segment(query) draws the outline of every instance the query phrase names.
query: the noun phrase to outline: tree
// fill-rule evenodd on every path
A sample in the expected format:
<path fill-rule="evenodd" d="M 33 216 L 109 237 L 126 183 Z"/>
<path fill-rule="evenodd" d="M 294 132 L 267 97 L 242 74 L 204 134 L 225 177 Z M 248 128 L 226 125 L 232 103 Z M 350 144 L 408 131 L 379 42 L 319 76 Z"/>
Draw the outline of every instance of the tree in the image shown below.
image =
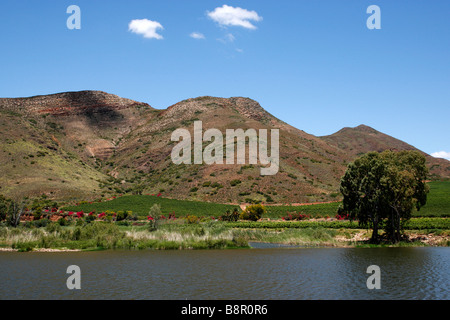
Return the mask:
<path fill-rule="evenodd" d="M 23 200 L 20 202 L 7 198 L 0 194 L 0 221 L 7 219 L 6 220 L 9 225 L 13 227 L 17 227 L 19 225 L 21 216 L 25 213 L 26 207 L 26 200 Z"/>
<path fill-rule="evenodd" d="M 8 199 L 2 195 L 0 195 L 0 221 L 2 221 L 6 219 L 10 204 L 11 200 L 9 199 Z"/>
<path fill-rule="evenodd" d="M 404 223 L 410 219 L 415 207 L 418 211 L 426 203 L 428 188 L 425 182 L 428 172 L 425 164 L 426 160 L 422 154 L 416 151 L 403 151 L 399 152 L 385 151 L 381 153 L 371 152 L 357 159 L 349 165 L 345 174 L 341 181 L 340 190 L 344 197 L 343 202 L 343 211 L 348 213 L 351 219 L 359 221 L 360 226 L 373 228 L 371 242 L 376 243 L 380 242 L 378 230 L 384 229 L 389 240 L 395 243 L 400 241 Z"/>
<path fill-rule="evenodd" d="M 26 202 L 24 201 L 19 202 L 12 200 L 9 203 L 7 214 L 9 217 L 9 223 L 12 227 L 16 227 L 19 225 L 21 217 L 25 212 L 26 208 Z"/>
<path fill-rule="evenodd" d="M 154 204 L 151 208 L 149 212 L 148 221 L 149 219 L 148 229 L 149 231 L 153 231 L 157 230 L 161 216 L 161 206 L 158 204 Z"/>

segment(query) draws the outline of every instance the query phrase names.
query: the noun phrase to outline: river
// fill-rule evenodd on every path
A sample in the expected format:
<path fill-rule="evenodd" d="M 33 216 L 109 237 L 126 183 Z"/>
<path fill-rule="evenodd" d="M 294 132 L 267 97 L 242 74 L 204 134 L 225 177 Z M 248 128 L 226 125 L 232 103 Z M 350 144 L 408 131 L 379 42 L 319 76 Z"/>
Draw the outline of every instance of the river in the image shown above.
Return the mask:
<path fill-rule="evenodd" d="M 56 253 L 34 253 L 0 252 L 0 299 L 119 299 L 198 300 L 317 300 L 321 299 L 370 300 L 376 299 L 401 300 L 419 299 L 446 300 L 450 298 L 449 288 L 450 276 L 450 248 L 438 247 L 403 248 L 268 248 L 260 246 L 256 249 L 188 251 L 111 251 Z M 81 271 L 81 290 L 68 290 L 66 283 L 68 279 L 67 268 L 71 265 L 78 265 Z M 366 282 L 371 275 L 366 270 L 371 265 L 379 266 L 381 289 L 368 290 Z"/>

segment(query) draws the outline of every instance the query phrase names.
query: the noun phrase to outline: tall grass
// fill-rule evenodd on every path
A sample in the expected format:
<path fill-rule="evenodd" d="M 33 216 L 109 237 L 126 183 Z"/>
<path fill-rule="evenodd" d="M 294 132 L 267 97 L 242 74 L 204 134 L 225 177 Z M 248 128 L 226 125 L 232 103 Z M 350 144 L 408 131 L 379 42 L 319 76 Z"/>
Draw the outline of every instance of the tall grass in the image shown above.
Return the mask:
<path fill-rule="evenodd" d="M 234 236 L 232 230 L 226 227 L 221 223 L 184 224 L 176 222 L 165 222 L 156 231 L 150 232 L 144 227 L 120 227 L 113 223 L 101 222 L 96 222 L 81 226 L 62 227 L 54 223 L 50 224 L 45 228 L 36 229 L 0 227 L 0 245 L 15 248 L 21 251 L 29 251 L 33 249 L 51 248 L 56 249 L 77 249 L 81 250 L 104 249 L 212 249 L 227 248 L 248 247 L 248 243 Z"/>

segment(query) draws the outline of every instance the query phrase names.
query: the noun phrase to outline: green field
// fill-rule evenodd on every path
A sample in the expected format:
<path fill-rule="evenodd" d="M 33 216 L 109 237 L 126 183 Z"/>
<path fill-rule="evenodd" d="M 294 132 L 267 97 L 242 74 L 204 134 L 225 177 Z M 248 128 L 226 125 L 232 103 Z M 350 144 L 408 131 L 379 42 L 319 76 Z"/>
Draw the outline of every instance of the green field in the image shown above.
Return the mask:
<path fill-rule="evenodd" d="M 283 229 L 287 228 L 290 229 L 315 228 L 338 229 L 358 229 L 362 228 L 357 224 L 359 223 L 346 220 L 339 221 L 338 219 L 333 221 L 288 221 L 264 222 L 266 221 L 258 222 L 250 222 L 246 221 L 232 222 L 228 223 L 228 227 L 235 228 L 265 229 Z M 412 218 L 405 226 L 405 230 L 431 230 L 433 229 L 450 230 L 450 219 L 434 218 Z"/>
<path fill-rule="evenodd" d="M 310 216 L 313 218 L 324 218 L 327 216 L 333 218 L 336 216 L 338 208 L 341 203 L 326 203 L 322 204 L 318 204 L 301 206 L 267 206 L 267 215 L 264 217 L 273 218 L 280 218 L 286 216 L 290 213 L 297 213 L 299 212 Z"/>
<path fill-rule="evenodd" d="M 430 189 L 427 200 L 427 204 L 418 212 L 414 212 L 413 216 L 420 217 L 450 217 L 450 181 L 437 181 L 429 183 Z"/>
<path fill-rule="evenodd" d="M 146 217 L 150 209 L 153 204 L 160 204 L 162 212 L 164 215 L 173 214 L 178 217 L 183 217 L 189 215 L 194 215 L 206 217 L 212 216 L 217 217 L 223 214 L 227 210 L 232 210 L 240 207 L 231 205 L 191 201 L 177 200 L 145 195 L 136 195 L 120 197 L 110 201 L 66 207 L 62 209 L 69 211 L 82 211 L 87 212 L 94 211 L 98 213 L 109 210 L 114 212 L 121 211 L 131 211 L 142 217 Z M 413 217 L 450 217 L 450 181 L 430 182 L 430 188 L 427 203 L 421 210 L 413 213 Z M 309 215 L 314 218 L 336 217 L 338 208 L 342 203 L 326 203 L 322 204 L 299 206 L 267 206 L 267 211 L 266 218 L 278 219 L 291 213 L 295 213 L 299 212 Z"/>
<path fill-rule="evenodd" d="M 94 211 L 98 213 L 109 211 L 115 212 L 120 211 L 131 211 L 141 217 L 146 217 L 148 214 L 151 207 L 155 204 L 159 204 L 164 215 L 174 214 L 177 217 L 183 217 L 189 215 L 208 217 L 212 216 L 217 217 L 226 212 L 226 210 L 232 210 L 240 207 L 236 206 L 212 203 L 191 201 L 185 201 L 145 195 L 134 195 L 132 196 L 123 196 L 109 201 L 65 207 L 63 210 L 72 211 L 78 211 L 89 212 Z"/>

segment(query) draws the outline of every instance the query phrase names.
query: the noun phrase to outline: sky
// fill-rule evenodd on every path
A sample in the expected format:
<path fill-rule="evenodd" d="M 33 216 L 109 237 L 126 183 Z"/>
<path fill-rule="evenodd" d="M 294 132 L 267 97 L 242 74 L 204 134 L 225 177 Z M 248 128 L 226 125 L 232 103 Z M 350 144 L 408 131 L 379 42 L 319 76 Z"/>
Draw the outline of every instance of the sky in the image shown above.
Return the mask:
<path fill-rule="evenodd" d="M 253 99 L 274 116 L 308 133 L 318 136 L 331 134 L 345 127 L 353 127 L 364 124 L 404 141 L 430 154 L 450 159 L 450 1 L 376 0 L 252 0 L 230 1 L 202 0 L 131 0 L 127 1 L 63 0 L 1 0 L 0 8 L 0 97 L 25 97 L 69 91 L 99 90 L 147 103 L 155 108 L 164 109 L 182 100 L 202 96 L 232 97 L 241 96 Z M 377 12 L 367 10 L 373 4 L 381 10 L 379 16 L 372 16 Z M 368 25 L 379 23 L 380 29 L 368 29 Z M 78 6 L 80 13 L 68 9 L 72 5 Z"/>

